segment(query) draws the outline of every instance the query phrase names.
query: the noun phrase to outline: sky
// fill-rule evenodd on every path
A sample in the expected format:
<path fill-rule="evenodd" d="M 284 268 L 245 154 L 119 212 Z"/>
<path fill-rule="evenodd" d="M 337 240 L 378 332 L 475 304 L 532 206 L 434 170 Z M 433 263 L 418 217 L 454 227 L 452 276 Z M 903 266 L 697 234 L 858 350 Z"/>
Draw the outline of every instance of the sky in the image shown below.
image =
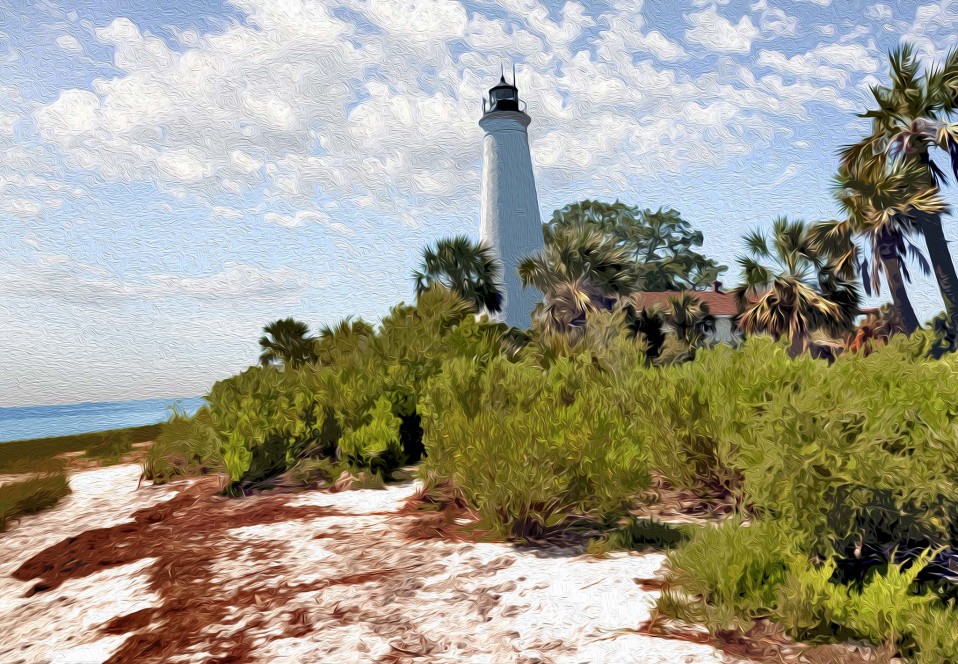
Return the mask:
<path fill-rule="evenodd" d="M 350 315 L 376 322 L 397 302 L 412 300 L 412 274 L 425 244 L 461 232 L 478 237 L 482 94 L 514 63 L 532 121 L 529 136 L 542 216 L 581 198 L 616 199 L 645 208 L 673 207 L 705 235 L 704 253 L 731 266 L 722 281 L 735 284 L 742 234 L 784 215 L 815 221 L 839 215 L 830 190 L 838 148 L 863 136 L 870 86 L 887 79 L 887 51 L 906 39 L 927 59 L 939 58 L 958 42 L 958 2 L 904 3 L 816 0 L 622 0 L 578 2 L 417 0 L 79 0 L 72 2 L 0 0 L 0 356 L 0 407 L 204 394 L 213 382 L 255 363 L 262 325 L 292 315 L 316 329 Z M 911 289 L 922 320 L 942 309 L 930 280 L 917 277 Z M 946 236 L 958 239 L 958 221 L 946 219 Z"/>

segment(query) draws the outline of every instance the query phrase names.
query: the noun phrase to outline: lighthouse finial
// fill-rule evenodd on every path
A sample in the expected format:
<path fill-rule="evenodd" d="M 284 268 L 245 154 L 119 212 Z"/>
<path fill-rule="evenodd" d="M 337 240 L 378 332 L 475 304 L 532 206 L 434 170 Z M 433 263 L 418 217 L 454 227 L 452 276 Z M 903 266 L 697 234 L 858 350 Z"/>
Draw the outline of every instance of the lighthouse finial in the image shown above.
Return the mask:
<path fill-rule="evenodd" d="M 500 82 L 505 83 L 504 74 L 504 67 L 502 63 L 500 63 L 501 76 L 500 77 Z"/>
<path fill-rule="evenodd" d="M 516 66 L 514 62 L 512 67 L 513 71 L 513 79 L 512 84 L 515 88 L 516 84 Z"/>

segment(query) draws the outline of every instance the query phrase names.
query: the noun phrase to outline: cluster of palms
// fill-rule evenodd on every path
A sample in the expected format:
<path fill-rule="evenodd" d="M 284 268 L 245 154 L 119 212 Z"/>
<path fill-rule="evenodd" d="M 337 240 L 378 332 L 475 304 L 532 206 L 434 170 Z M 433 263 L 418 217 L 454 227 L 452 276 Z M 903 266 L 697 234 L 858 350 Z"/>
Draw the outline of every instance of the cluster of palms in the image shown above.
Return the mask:
<path fill-rule="evenodd" d="M 599 311 L 622 310 L 629 330 L 644 338 L 652 360 L 659 355 L 664 341 L 663 326 L 668 326 L 689 351 L 702 343 L 712 328 L 713 320 L 707 306 L 681 291 L 710 283 L 726 268 L 694 251 L 702 242 L 701 233 L 692 230 L 675 210 L 642 211 L 619 202 L 611 203 L 586 200 L 556 211 L 551 221 L 543 227 L 544 249 L 522 261 L 517 270 L 524 286 L 535 288 L 544 295 L 531 321 L 536 332 L 547 335 L 561 335 L 574 342 L 584 335 L 588 318 Z M 440 241 L 425 250 L 421 269 L 414 275 L 418 294 L 438 282 L 472 303 L 477 312 L 498 313 L 501 308 L 501 269 L 491 248 L 462 236 Z M 631 298 L 638 290 L 676 291 L 665 307 L 636 311 Z"/>
<path fill-rule="evenodd" d="M 545 227 L 545 249 L 521 262 L 518 271 L 524 285 L 536 287 L 543 295 L 532 326 L 543 334 L 560 334 L 574 341 L 583 336 L 588 317 L 600 311 L 622 310 L 629 330 L 645 339 L 652 361 L 660 354 L 665 338 L 662 329 L 669 328 L 689 358 L 707 339 L 715 324 L 708 307 L 689 288 L 668 288 L 676 292 L 665 307 L 635 311 L 632 295 L 646 288 L 643 275 L 662 274 L 662 267 L 635 259 L 635 254 L 590 215 L 584 215 L 589 221 Z M 770 236 L 756 231 L 745 237 L 749 255 L 740 258 L 744 283 L 734 290 L 740 306 L 739 326 L 746 334 L 761 333 L 791 340 L 794 354 L 807 350 L 814 331 L 837 336 L 850 331 L 859 312 L 859 295 L 853 281 L 844 277 L 832 255 L 820 240 L 816 227 L 783 218 L 775 221 Z M 490 299 L 477 284 L 498 288 L 499 267 L 490 248 L 462 237 L 438 242 L 434 248 L 427 249 L 423 269 L 415 275 L 420 291 L 437 281 L 472 302 L 476 311 L 499 312 L 500 298 L 495 309 L 486 304 Z M 724 267 L 709 261 L 703 270 L 695 270 L 713 280 Z M 590 207 L 603 206 L 610 209 L 620 205 L 588 202 Z M 676 279 L 688 277 L 688 271 L 675 270 Z M 482 265 L 485 272 L 465 269 Z M 680 261 L 688 259 L 679 252 Z"/>
<path fill-rule="evenodd" d="M 855 283 L 838 267 L 833 254 L 819 239 L 819 228 L 800 221 L 780 218 L 775 220 L 770 234 L 754 231 L 745 236 L 747 254 L 739 259 L 743 283 L 734 289 L 739 311 L 738 326 L 746 335 L 764 333 L 778 340 L 784 338 L 790 341 L 790 353 L 795 356 L 809 350 L 813 335 L 818 332 L 832 338 L 844 336 L 851 331 L 859 313 L 860 297 Z"/>
<path fill-rule="evenodd" d="M 866 291 L 877 288 L 883 275 L 889 287 L 898 326 L 908 334 L 919 327 L 905 287 L 910 278 L 907 267 L 908 259 L 934 274 L 945 305 L 945 313 L 938 330 L 940 338 L 935 354 L 958 350 L 958 278 L 945 236 L 941 218 L 950 211 L 940 192 L 948 177 L 932 158 L 938 149 L 949 157 L 952 172 L 958 179 L 958 125 L 950 121 L 958 109 L 958 50 L 952 50 L 941 65 L 923 66 L 907 44 L 890 54 L 890 85 L 871 88 L 877 107 L 862 115 L 873 120 L 870 134 L 842 151 L 836 186 L 837 196 L 847 214 L 847 219 L 824 226 L 823 243 L 838 256 L 839 271 L 848 276 L 860 271 Z M 863 238 L 869 252 L 860 257 L 854 238 Z M 929 261 L 924 258 L 914 239 L 924 237 Z"/>
<path fill-rule="evenodd" d="M 958 108 L 958 51 L 952 51 L 941 66 L 924 67 L 907 44 L 890 54 L 890 85 L 871 88 L 877 107 L 861 115 L 872 120 L 872 132 L 856 144 L 843 148 L 834 193 L 846 217 L 809 226 L 782 220 L 775 223 L 771 240 L 755 232 L 745 239 L 750 255 L 740 260 L 745 283 L 736 291 L 740 299 L 740 327 L 746 332 L 766 332 L 791 339 L 794 353 L 807 349 L 811 332 L 820 331 L 846 339 L 854 349 L 866 345 L 861 328 L 856 335 L 851 328 L 860 307 L 856 289 L 859 278 L 867 295 L 879 291 L 883 278 L 892 298 L 892 317 L 883 323 L 869 318 L 863 326 L 883 336 L 899 330 L 909 335 L 920 327 L 905 286 L 911 279 L 909 263 L 935 275 L 945 306 L 945 314 L 936 324 L 939 340 L 932 353 L 937 356 L 958 349 L 958 279 L 944 234 L 941 218 L 950 210 L 940 194 L 947 176 L 931 157 L 937 148 L 947 153 L 954 173 L 958 178 L 958 126 L 949 121 Z M 918 237 L 924 238 L 930 262 L 919 249 Z M 776 268 L 770 270 L 762 261 L 775 258 Z"/>
<path fill-rule="evenodd" d="M 347 355 L 364 343 L 375 333 L 373 327 L 364 321 L 341 320 L 335 327 L 324 326 L 317 336 L 312 336 L 307 324 L 292 318 L 285 318 L 267 324 L 263 330 L 264 334 L 259 340 L 261 351 L 259 362 L 264 367 L 288 367 L 293 369 L 316 363 L 333 365 L 339 357 Z"/>

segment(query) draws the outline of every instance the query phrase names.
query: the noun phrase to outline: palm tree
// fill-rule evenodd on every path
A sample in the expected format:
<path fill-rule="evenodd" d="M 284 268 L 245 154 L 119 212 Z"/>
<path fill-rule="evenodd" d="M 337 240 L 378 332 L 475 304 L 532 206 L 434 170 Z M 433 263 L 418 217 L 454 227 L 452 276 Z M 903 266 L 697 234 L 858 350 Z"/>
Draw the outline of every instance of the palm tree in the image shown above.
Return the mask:
<path fill-rule="evenodd" d="M 898 332 L 899 315 L 887 303 L 879 309 L 869 312 L 861 323 L 857 326 L 851 339 L 847 345 L 849 352 L 860 353 L 866 356 L 872 353 L 876 347 L 887 343 L 889 339 L 894 333 Z"/>
<path fill-rule="evenodd" d="M 689 359 L 694 359 L 695 349 L 704 343 L 709 335 L 715 332 L 715 319 L 711 314 L 708 305 L 685 290 L 676 296 L 670 296 L 664 317 L 665 323 L 675 334 L 687 350 Z"/>
<path fill-rule="evenodd" d="M 305 324 L 290 317 L 275 321 L 266 325 L 263 330 L 264 334 L 259 341 L 259 345 L 263 349 L 259 359 L 261 365 L 265 367 L 272 366 L 281 366 L 289 368 L 296 368 L 305 364 L 315 362 L 317 358 L 314 346 L 314 339 L 309 336 L 309 327 Z"/>
<path fill-rule="evenodd" d="M 882 152 L 921 168 L 926 185 L 937 190 L 945 183 L 945 174 L 932 158 L 932 149 L 939 148 L 949 155 L 953 173 L 958 179 L 958 125 L 949 122 L 958 109 L 958 49 L 951 51 L 942 65 L 923 69 L 910 45 L 904 45 L 889 54 L 891 86 L 873 86 L 872 93 L 878 108 L 865 112 L 863 116 L 872 120 L 872 133 L 862 141 L 845 149 L 842 154 L 842 163 L 851 170 Z M 931 264 L 943 298 L 951 330 L 948 341 L 949 351 L 958 348 L 958 276 L 949 251 L 942 224 L 942 212 L 922 212 L 915 215 L 915 222 L 925 239 Z"/>
<path fill-rule="evenodd" d="M 373 326 L 362 320 L 353 321 L 348 317 L 332 327 L 326 325 L 320 331 L 318 339 L 314 339 L 314 348 L 316 356 L 321 363 L 328 366 L 335 365 L 341 358 L 346 357 L 367 346 L 369 341 L 376 334 Z"/>
<path fill-rule="evenodd" d="M 776 339 L 787 338 L 791 341 L 790 354 L 794 357 L 808 350 L 810 333 L 820 330 L 833 334 L 843 334 L 853 327 L 853 322 L 859 310 L 859 295 L 853 283 L 839 275 L 825 253 L 818 249 L 805 222 L 780 218 L 774 221 L 771 238 L 756 230 L 745 237 L 748 255 L 738 259 L 745 282 L 734 290 L 740 311 L 738 323 L 745 334 L 768 333 Z"/>
<path fill-rule="evenodd" d="M 666 324 L 664 311 L 658 307 L 644 307 L 637 312 L 634 306 L 630 303 L 623 306 L 623 310 L 625 314 L 626 327 L 632 337 L 641 339 L 645 346 L 644 350 L 646 365 L 651 366 L 661 356 L 666 340 L 666 334 L 663 328 Z"/>
<path fill-rule="evenodd" d="M 887 281 L 901 329 L 908 335 L 920 327 L 904 284 L 911 279 L 905 260 L 909 257 L 917 261 L 924 272 L 929 273 L 928 264 L 920 250 L 910 239 L 919 232 L 917 218 L 924 214 L 940 214 L 947 210 L 938 190 L 927 185 L 923 170 L 919 165 L 879 154 L 855 164 L 853 168 L 842 165 L 835 180 L 835 195 L 847 215 L 844 220 L 819 223 L 813 229 L 813 234 L 823 250 L 831 254 L 838 273 L 850 280 L 860 270 L 866 295 L 880 290 L 880 274 Z M 864 237 L 871 254 L 871 260 L 860 257 L 854 237 Z"/>
<path fill-rule="evenodd" d="M 502 309 L 503 299 L 501 280 L 501 269 L 492 249 L 484 244 L 475 242 L 466 236 L 462 235 L 451 238 L 441 239 L 432 247 L 427 247 L 423 253 L 423 260 L 420 270 L 414 273 L 417 296 L 436 283 L 440 283 L 448 289 L 457 293 L 465 300 L 474 304 L 477 311 L 486 311 L 491 314 L 499 313 Z"/>
<path fill-rule="evenodd" d="M 636 291 L 636 281 L 630 256 L 614 239 L 594 228 L 580 226 L 558 230 L 541 252 L 525 259 L 519 266 L 519 274 L 524 286 L 533 286 L 543 293 L 544 299 L 536 315 L 544 330 L 578 335 L 583 331 L 588 314 L 601 310 L 611 310 L 620 297 Z"/>

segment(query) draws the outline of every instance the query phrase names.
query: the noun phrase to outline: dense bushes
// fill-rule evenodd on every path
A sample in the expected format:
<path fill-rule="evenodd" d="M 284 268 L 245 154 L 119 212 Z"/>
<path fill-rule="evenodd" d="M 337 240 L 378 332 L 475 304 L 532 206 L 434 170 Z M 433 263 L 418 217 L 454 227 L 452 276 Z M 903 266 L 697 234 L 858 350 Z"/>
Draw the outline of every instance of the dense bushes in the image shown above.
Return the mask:
<path fill-rule="evenodd" d="M 889 645 L 924 662 L 957 662 L 955 612 L 943 602 L 956 596 L 955 574 L 946 566 L 958 544 L 958 363 L 923 359 L 923 339 L 894 338 L 890 345 L 869 356 L 845 356 L 831 366 L 808 359 L 788 360 L 777 346 L 755 339 L 739 351 L 715 350 L 703 353 L 695 363 L 660 373 L 667 384 L 691 377 L 684 390 L 665 391 L 657 409 L 667 413 L 684 394 L 706 391 L 685 426 L 706 437 L 692 446 L 713 459 L 717 472 L 741 475 L 735 492 L 753 521 L 747 528 L 735 522 L 696 533 L 688 545 L 670 556 L 671 581 L 659 605 L 669 615 L 703 622 L 716 629 L 744 626 L 756 618 L 773 618 L 799 638 L 861 638 Z M 674 483 L 690 480 L 670 465 L 659 466 Z"/>
<path fill-rule="evenodd" d="M 947 565 L 958 548 L 958 362 L 926 359 L 927 338 L 898 338 L 870 356 L 847 355 L 831 365 L 808 358 L 790 359 L 785 346 L 760 337 L 735 350 L 722 347 L 700 352 L 694 363 L 647 369 L 639 352 L 614 335 L 588 330 L 577 348 L 538 338 L 524 348 L 516 362 L 448 363 L 427 388 L 423 411 L 427 459 L 422 471 L 428 483 L 452 482 L 497 533 L 523 539 L 587 516 L 595 524 L 610 524 L 637 495 L 651 470 L 673 487 L 735 502 L 739 516 L 720 528 L 699 529 L 670 559 L 671 579 L 659 607 L 666 613 L 707 624 L 715 629 L 744 628 L 760 617 L 780 621 L 796 638 L 859 638 L 885 644 L 921 661 L 954 661 L 954 610 L 945 602 L 956 595 L 955 574 Z"/>
<path fill-rule="evenodd" d="M 697 530 L 688 545 L 670 555 L 670 573 L 656 608 L 668 615 L 707 626 L 712 630 L 747 629 L 754 620 L 771 619 L 797 638 L 813 642 L 852 639 L 869 641 L 928 664 L 958 663 L 958 611 L 915 583 L 931 558 L 926 551 L 908 564 L 887 564 L 876 567 L 861 584 L 847 585 L 835 582 L 836 564 L 830 559 L 814 564 L 809 561 L 800 535 L 778 521 L 760 521 L 744 525 L 735 519 L 718 526 Z"/>
<path fill-rule="evenodd" d="M 233 491 L 266 485 L 288 470 L 295 476 L 312 476 L 310 469 L 321 467 L 326 474 L 349 468 L 387 475 L 404 463 L 419 460 L 423 450 L 419 400 L 427 381 L 441 370 L 442 364 L 461 356 L 486 361 L 497 355 L 502 326 L 477 322 L 469 306 L 441 286 L 422 292 L 415 306 L 397 305 L 375 333 L 363 322 L 328 330 L 317 344 L 318 362 L 293 368 L 253 367 L 236 376 L 216 383 L 206 399 L 207 405 L 193 418 L 173 417 L 144 466 L 146 478 L 163 481 L 176 474 L 219 469 L 228 473 Z"/>
<path fill-rule="evenodd" d="M 527 360 L 514 364 L 500 358 L 486 365 L 464 359 L 445 364 L 442 374 L 428 386 L 423 409 L 424 435 L 428 456 L 421 472 L 429 479 L 451 481 L 495 533 L 522 539 L 540 537 L 552 530 L 583 520 L 608 521 L 622 515 L 636 493 L 647 485 L 649 478 L 643 446 L 629 428 L 634 401 L 621 399 L 623 391 L 615 385 L 615 374 L 597 369 L 589 355 L 559 359 L 547 371 Z"/>

